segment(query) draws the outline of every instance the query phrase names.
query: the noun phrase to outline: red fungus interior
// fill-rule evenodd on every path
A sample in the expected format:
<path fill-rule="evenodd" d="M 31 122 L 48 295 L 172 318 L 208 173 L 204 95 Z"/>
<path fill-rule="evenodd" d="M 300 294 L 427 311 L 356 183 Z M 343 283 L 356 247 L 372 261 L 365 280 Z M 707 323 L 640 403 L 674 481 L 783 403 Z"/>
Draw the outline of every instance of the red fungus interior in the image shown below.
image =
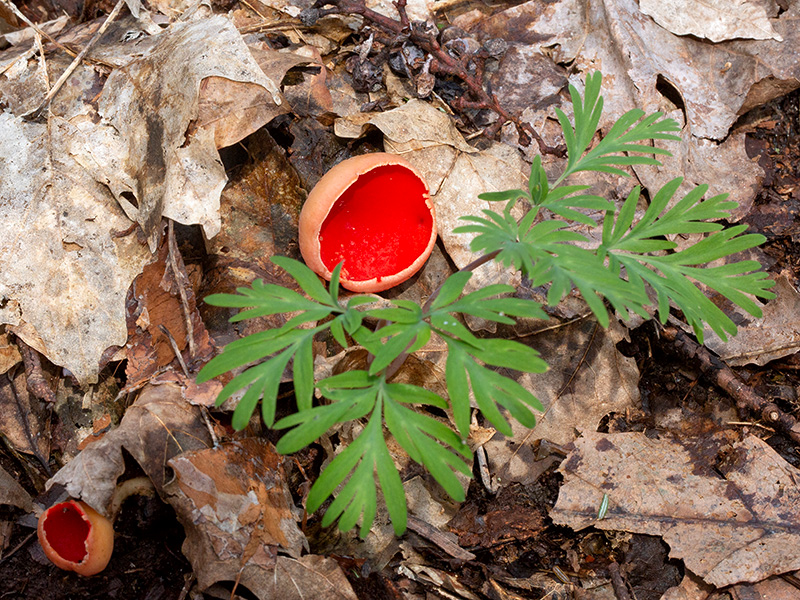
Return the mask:
<path fill-rule="evenodd" d="M 330 271 L 344 259 L 343 275 L 353 282 L 385 277 L 399 272 L 410 266 L 424 251 L 430 239 L 433 223 L 431 212 L 425 202 L 426 188 L 424 183 L 413 171 L 402 165 L 383 165 L 375 168 L 358 178 L 335 202 L 321 227 L 319 237 L 322 262 Z"/>
<path fill-rule="evenodd" d="M 49 509 L 43 526 L 48 543 L 62 558 L 79 564 L 86 556 L 86 549 L 85 542 L 89 534 L 90 525 L 83 517 L 83 512 L 74 504 L 69 501 L 55 505 Z"/>

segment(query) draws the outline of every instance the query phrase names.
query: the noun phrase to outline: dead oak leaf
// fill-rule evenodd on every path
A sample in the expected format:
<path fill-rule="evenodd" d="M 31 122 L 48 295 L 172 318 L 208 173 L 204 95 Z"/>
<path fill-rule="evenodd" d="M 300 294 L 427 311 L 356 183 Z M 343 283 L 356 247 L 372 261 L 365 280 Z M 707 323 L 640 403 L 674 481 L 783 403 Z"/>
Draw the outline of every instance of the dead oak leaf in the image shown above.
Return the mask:
<path fill-rule="evenodd" d="M 556 522 L 578 530 L 591 525 L 605 530 L 618 530 L 661 536 L 671 547 L 670 557 L 683 559 L 687 568 L 715 586 L 721 587 L 741 582 L 753 582 L 800 567 L 800 471 L 784 461 L 761 439 L 749 436 L 727 448 L 714 469 L 706 452 L 695 458 L 691 445 L 678 439 L 651 439 L 640 433 L 607 434 L 586 432 L 559 469 L 566 479 L 550 517 Z M 601 520 L 597 514 L 605 495 L 608 499 L 608 510 Z"/>
<path fill-rule="evenodd" d="M 258 593 L 255 582 L 260 576 L 269 577 L 277 570 L 277 553 L 279 548 L 297 558 L 307 543 L 297 524 L 289 491 L 286 485 L 283 461 L 269 442 L 254 437 L 180 455 L 168 463 L 175 473 L 175 478 L 166 488 L 170 504 L 174 507 L 188 534 L 182 550 L 194 567 L 200 586 L 204 589 L 219 581 L 239 580 L 240 584 Z"/>
<path fill-rule="evenodd" d="M 0 116 L 0 213 L 0 295 L 18 307 L 16 313 L 2 316 L 2 322 L 30 326 L 14 330 L 29 344 L 40 350 L 51 362 L 65 367 L 82 382 L 96 382 L 101 356 L 108 346 L 123 346 L 127 337 L 124 309 L 125 296 L 130 283 L 150 257 L 150 253 L 133 235 L 116 237 L 111 234 L 128 229 L 130 222 L 105 186 L 98 183 L 71 155 L 70 146 L 80 132 L 71 122 L 52 116 L 47 124 L 26 121 L 5 111 Z"/>

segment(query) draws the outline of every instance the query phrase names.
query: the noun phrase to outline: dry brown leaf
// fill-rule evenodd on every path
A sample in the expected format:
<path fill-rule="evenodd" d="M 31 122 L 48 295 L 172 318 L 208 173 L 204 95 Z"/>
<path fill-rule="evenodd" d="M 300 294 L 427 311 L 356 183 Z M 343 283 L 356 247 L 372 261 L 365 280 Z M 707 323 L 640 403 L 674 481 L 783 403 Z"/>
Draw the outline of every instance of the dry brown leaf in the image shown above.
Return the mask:
<path fill-rule="evenodd" d="M 692 35 L 717 42 L 739 38 L 764 40 L 771 39 L 782 41 L 782 37 L 775 32 L 769 20 L 765 6 L 761 3 L 742 0 L 640 0 L 639 4 L 641 12 L 652 17 L 658 24 L 677 35 Z"/>
<path fill-rule="evenodd" d="M 169 243 L 165 236 L 158 252 L 157 260 L 146 266 L 143 271 L 133 282 L 131 291 L 126 300 L 126 311 L 129 336 L 125 348 L 126 364 L 126 390 L 138 389 L 166 366 L 174 362 L 176 367 L 180 369 L 169 335 L 181 353 L 189 346 L 185 312 L 169 255 Z M 187 352 L 183 362 L 192 371 L 209 360 L 216 353 L 197 308 L 195 294 L 191 285 L 185 285 L 183 290 L 186 296 L 194 344 L 194 356 Z M 173 258 L 176 266 L 182 273 L 181 277 L 185 277 L 185 269 L 182 258 L 177 252 Z"/>
<path fill-rule="evenodd" d="M 200 586 L 203 590 L 216 582 L 237 580 L 257 594 L 262 581 L 277 575 L 277 553 L 280 548 L 297 558 L 307 543 L 296 522 L 290 494 L 286 486 L 282 459 L 267 440 L 249 438 L 197 451 L 184 453 L 170 461 L 169 465 L 175 472 L 175 479 L 165 487 L 168 497 L 187 533 L 182 550 L 192 564 Z"/>
<path fill-rule="evenodd" d="M 11 377 L 7 374 L 0 375 L 0 435 L 13 451 L 33 455 L 45 469 L 49 469 L 50 441 L 49 430 L 50 419 L 41 402 L 30 394 L 27 388 L 27 378 L 23 369 L 19 369 Z"/>
<path fill-rule="evenodd" d="M 671 547 L 670 557 L 682 559 L 690 570 L 717 587 L 743 582 L 753 582 L 800 567 L 800 471 L 784 461 L 763 440 L 750 436 L 730 446 L 709 439 L 690 442 L 679 439 L 651 439 L 640 433 L 604 434 L 586 431 L 561 467 L 565 481 L 550 517 L 556 522 L 579 530 L 591 525 L 605 530 L 620 530 L 661 536 Z M 605 494 L 610 505 L 603 520 L 597 515 Z M 724 455 L 713 455 L 722 449 Z M 703 451 L 696 450 L 705 443 Z"/>
<path fill-rule="evenodd" d="M 730 135 L 731 128 L 740 115 L 754 107 L 797 88 L 800 80 L 800 64 L 786 48 L 795 47 L 800 39 L 800 28 L 795 27 L 800 7 L 793 3 L 771 26 L 786 41 L 735 41 L 715 45 L 692 37 L 678 37 L 641 14 L 636 0 L 561 0 L 553 3 L 528 2 L 497 13 L 488 18 L 472 22 L 468 15 L 454 21 L 455 25 L 463 24 L 481 39 L 497 37 L 529 46 L 533 50 L 552 57 L 559 64 L 570 64 L 582 72 L 600 70 L 605 77 L 603 130 L 628 110 L 640 108 L 649 113 L 659 110 L 677 118 L 684 127 L 684 143 L 671 143 L 667 146 L 676 156 L 664 160 L 664 168 L 637 167 L 636 172 L 646 186 L 653 191 L 678 174 L 686 178 L 685 186 L 710 182 L 712 193 L 730 192 L 745 213 L 759 188 L 760 169 L 745 154 L 742 135 Z M 583 75 L 576 75 L 570 80 L 580 88 Z"/>
<path fill-rule="evenodd" d="M 739 366 L 752 363 L 760 365 L 794 354 L 800 349 L 800 294 L 785 275 L 780 275 L 775 278 L 776 284 L 771 290 L 777 294 L 776 298 L 763 303 L 755 301 L 762 306 L 763 318 L 754 318 L 740 309 L 736 309 L 734 319 L 738 328 L 737 335 L 724 342 L 708 328 L 704 333 L 705 344 L 731 366 Z"/>
<path fill-rule="evenodd" d="M 435 0 L 408 0 L 406 7 L 406 11 L 409 19 L 419 21 L 432 21 L 434 17 L 432 13 L 435 4 Z M 394 3 L 389 0 L 366 0 L 366 6 L 374 10 L 379 13 L 396 20 L 399 19 L 397 9 Z"/>
<path fill-rule="evenodd" d="M 291 111 L 290 106 L 284 102 L 276 103 L 275 91 L 264 87 L 260 83 L 235 81 L 226 76 L 212 76 L 202 80 L 198 100 L 198 114 L 192 126 L 197 129 L 209 129 L 215 131 L 215 144 L 218 149 L 232 145 L 242 140 L 279 115 Z M 272 81 L 280 82 L 288 70 L 295 66 L 309 62 L 309 59 L 297 53 L 280 52 L 262 44 L 248 46 L 250 51 L 262 71 L 269 76 Z"/>
<path fill-rule="evenodd" d="M 462 598 L 466 600 L 480 600 L 479 597 L 472 593 L 464 584 L 460 582 L 455 573 L 448 572 L 437 569 L 426 564 L 421 564 L 407 563 L 407 568 L 410 574 L 416 580 L 430 588 L 440 591 L 448 591 L 456 594 L 458 598 Z M 452 598 L 453 596 L 445 596 Z"/>
<path fill-rule="evenodd" d="M 501 489 L 496 496 L 478 501 L 469 499 L 461 505 L 457 514 L 448 524 L 450 530 L 457 534 L 460 545 L 466 547 L 494 548 L 499 545 L 513 541 L 531 540 L 539 536 L 545 527 L 546 511 L 538 507 L 520 486 L 509 486 Z"/>
<path fill-rule="evenodd" d="M 18 482 L 4 469 L 0 465 L 0 505 L 9 505 L 18 507 L 29 512 L 32 508 L 32 498 Z"/>
<path fill-rule="evenodd" d="M 639 405 L 638 370 L 634 359 L 623 356 L 616 348 L 616 343 L 621 339 L 622 327 L 617 324 L 607 331 L 589 319 L 551 329 L 527 339 L 527 343 L 538 350 L 550 368 L 546 373 L 523 374 L 518 380 L 541 401 L 545 409 L 544 415 L 537 415 L 537 426 L 531 431 L 512 419 L 513 437 L 507 438 L 499 434 L 484 445 L 489 461 L 490 470 L 497 485 L 514 481 L 528 483 L 534 481 L 558 459 L 550 456 L 538 461 L 531 443 L 542 438 L 557 444 L 570 444 L 582 429 L 595 430 L 606 415 L 613 412 L 623 413 Z"/>
<path fill-rule="evenodd" d="M 129 407 L 118 427 L 87 447 L 48 481 L 48 487 L 57 484 L 63 485 L 70 496 L 82 499 L 99 512 L 108 515 L 117 480 L 125 471 L 123 448 L 137 461 L 160 494 L 169 478 L 167 463 L 170 459 L 183 453 L 211 446 L 211 439 L 207 428 L 200 415 L 200 409 L 185 402 L 180 388 L 174 385 L 161 385 L 144 387 L 135 402 Z"/>

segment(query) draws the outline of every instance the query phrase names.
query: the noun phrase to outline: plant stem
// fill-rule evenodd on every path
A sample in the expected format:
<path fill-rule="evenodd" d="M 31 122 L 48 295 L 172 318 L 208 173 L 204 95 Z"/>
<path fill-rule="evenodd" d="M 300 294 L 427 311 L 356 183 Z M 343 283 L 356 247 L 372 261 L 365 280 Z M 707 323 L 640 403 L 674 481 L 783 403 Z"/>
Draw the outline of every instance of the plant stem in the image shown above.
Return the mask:
<path fill-rule="evenodd" d="M 476 259 L 459 270 L 458 272 L 473 272 L 475 269 L 492 260 L 502 251 L 500 250 L 495 250 Z M 431 294 L 423 306 L 422 309 L 423 314 L 429 310 L 441 291 L 443 284 L 442 284 Z"/>

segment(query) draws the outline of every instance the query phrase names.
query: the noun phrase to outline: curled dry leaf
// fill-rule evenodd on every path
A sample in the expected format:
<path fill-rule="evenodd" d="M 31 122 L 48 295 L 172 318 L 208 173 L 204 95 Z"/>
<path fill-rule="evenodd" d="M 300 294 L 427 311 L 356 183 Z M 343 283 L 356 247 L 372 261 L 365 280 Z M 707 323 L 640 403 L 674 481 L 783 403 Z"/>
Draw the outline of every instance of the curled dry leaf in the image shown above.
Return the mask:
<path fill-rule="evenodd" d="M 198 223 L 203 225 L 206 235 L 212 238 L 219 230 L 219 196 L 227 178 L 216 150 L 215 121 L 208 121 L 209 126 L 187 133 L 191 121 L 198 116 L 201 82 L 213 77 L 261 87 L 271 95 L 273 104 L 281 104 L 278 87 L 261 70 L 231 22 L 224 16 L 214 16 L 207 19 L 174 23 L 160 36 L 160 40 L 142 57 L 113 72 L 106 83 L 97 108 L 102 121 L 99 126 L 85 125 L 82 138 L 76 141 L 75 152 L 100 181 L 106 181 L 129 218 L 140 224 L 147 237 L 152 252 L 158 247 L 160 221 L 164 215 L 185 224 Z M 205 91 L 218 86 L 214 79 L 207 84 Z M 204 109 L 204 123 L 209 119 Z M 229 135 L 220 133 L 223 140 Z"/>
<path fill-rule="evenodd" d="M 759 581 L 769 576 L 800 568 L 800 471 L 784 461 L 762 440 L 751 435 L 730 446 L 713 440 L 651 439 L 640 433 L 607 434 L 586 432 L 559 469 L 566 479 L 550 517 L 556 522 L 578 530 L 588 526 L 662 536 L 671 548 L 670 557 L 683 559 L 687 568 L 717 587 L 743 582 Z M 608 498 L 608 509 L 603 519 L 598 519 L 598 511 L 605 494 Z M 705 443 L 703 452 L 696 449 Z"/>

